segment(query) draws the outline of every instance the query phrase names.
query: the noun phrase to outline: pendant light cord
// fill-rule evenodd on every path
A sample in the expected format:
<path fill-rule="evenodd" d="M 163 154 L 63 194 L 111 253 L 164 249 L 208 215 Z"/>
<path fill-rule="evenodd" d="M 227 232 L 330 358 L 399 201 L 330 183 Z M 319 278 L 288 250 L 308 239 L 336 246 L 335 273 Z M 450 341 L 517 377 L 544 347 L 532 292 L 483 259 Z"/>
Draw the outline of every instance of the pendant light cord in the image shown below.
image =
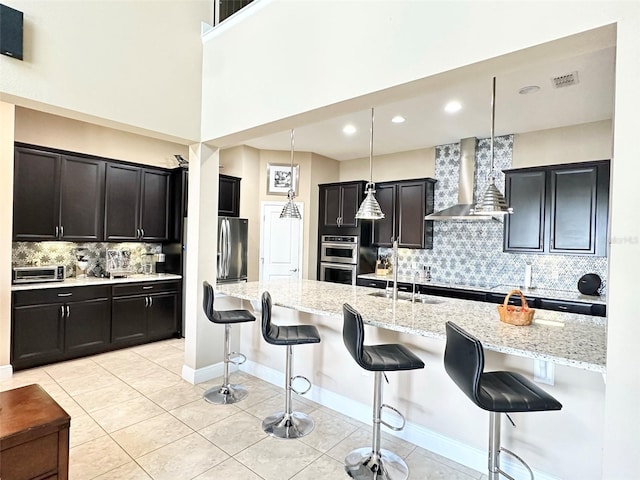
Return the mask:
<path fill-rule="evenodd" d="M 291 148 L 290 169 L 290 178 L 291 184 L 290 189 L 293 194 L 293 196 L 295 196 L 294 185 L 293 169 L 294 151 L 294 129 L 292 129 L 291 132 Z"/>
<path fill-rule="evenodd" d="M 496 77 L 493 77 L 492 96 L 491 109 L 492 107 L 491 120 L 491 132 L 490 151 L 491 163 L 490 178 L 494 180 L 494 142 L 495 120 L 495 103 L 496 81 Z"/>
<path fill-rule="evenodd" d="M 372 178 L 372 166 L 373 150 L 373 146 L 374 124 L 374 109 L 372 106 L 371 111 L 370 137 L 370 184 L 373 185 Z"/>

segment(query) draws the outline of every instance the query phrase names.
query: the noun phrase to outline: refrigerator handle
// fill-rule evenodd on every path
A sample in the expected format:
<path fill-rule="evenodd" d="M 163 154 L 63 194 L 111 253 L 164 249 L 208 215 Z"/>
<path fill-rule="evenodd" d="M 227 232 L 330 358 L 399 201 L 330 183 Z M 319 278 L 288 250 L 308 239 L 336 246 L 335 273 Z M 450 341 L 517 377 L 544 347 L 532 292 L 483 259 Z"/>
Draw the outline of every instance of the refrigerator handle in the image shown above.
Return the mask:
<path fill-rule="evenodd" d="M 226 219 L 227 225 L 227 246 L 226 265 L 225 276 L 227 277 L 229 276 L 230 264 L 230 259 L 232 247 L 231 242 L 230 227 L 230 223 L 229 219 Z"/>
<path fill-rule="evenodd" d="M 224 251 L 225 245 L 224 235 L 225 231 L 225 221 L 223 218 L 220 224 L 218 243 L 218 260 L 217 264 L 218 268 L 218 272 L 217 274 L 218 278 L 223 278 L 224 272 L 224 263 L 225 255 Z"/>

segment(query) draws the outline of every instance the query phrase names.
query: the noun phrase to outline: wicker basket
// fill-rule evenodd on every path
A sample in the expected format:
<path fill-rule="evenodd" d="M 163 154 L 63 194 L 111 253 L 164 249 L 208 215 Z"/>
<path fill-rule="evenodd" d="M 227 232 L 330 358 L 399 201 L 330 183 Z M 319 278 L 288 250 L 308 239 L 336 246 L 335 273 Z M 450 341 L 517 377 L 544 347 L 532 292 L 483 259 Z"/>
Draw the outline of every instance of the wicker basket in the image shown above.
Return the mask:
<path fill-rule="evenodd" d="M 535 313 L 535 309 L 529 308 L 528 304 L 524 296 L 520 290 L 515 289 L 509 292 L 506 296 L 502 305 L 498 305 L 497 307 L 501 321 L 512 325 L 521 326 L 526 326 L 531 324 Z M 512 294 L 516 294 L 520 296 L 521 300 L 521 306 L 508 305 L 509 299 Z"/>

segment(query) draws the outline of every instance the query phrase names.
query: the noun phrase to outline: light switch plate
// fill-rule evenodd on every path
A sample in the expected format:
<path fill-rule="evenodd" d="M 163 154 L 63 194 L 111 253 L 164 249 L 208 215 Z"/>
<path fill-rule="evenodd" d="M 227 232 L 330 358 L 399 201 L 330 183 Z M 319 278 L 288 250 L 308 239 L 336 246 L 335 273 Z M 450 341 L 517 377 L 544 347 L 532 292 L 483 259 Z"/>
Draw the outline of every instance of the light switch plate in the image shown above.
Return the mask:
<path fill-rule="evenodd" d="M 555 368 L 555 364 L 552 362 L 542 360 L 534 359 L 534 381 L 541 383 L 550 385 L 554 385 Z"/>

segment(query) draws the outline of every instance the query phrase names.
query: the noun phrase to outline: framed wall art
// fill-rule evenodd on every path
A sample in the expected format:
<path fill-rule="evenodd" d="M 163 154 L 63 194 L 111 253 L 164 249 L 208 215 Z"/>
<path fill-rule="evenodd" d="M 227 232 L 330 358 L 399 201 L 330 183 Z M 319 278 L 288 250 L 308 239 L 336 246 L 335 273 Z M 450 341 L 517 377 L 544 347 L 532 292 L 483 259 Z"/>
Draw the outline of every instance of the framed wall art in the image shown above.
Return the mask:
<path fill-rule="evenodd" d="M 269 163 L 267 167 L 267 194 L 274 195 L 286 195 L 289 189 L 292 188 L 297 193 L 299 172 L 299 164 L 293 164 L 293 176 L 290 164 L 273 164 Z"/>

